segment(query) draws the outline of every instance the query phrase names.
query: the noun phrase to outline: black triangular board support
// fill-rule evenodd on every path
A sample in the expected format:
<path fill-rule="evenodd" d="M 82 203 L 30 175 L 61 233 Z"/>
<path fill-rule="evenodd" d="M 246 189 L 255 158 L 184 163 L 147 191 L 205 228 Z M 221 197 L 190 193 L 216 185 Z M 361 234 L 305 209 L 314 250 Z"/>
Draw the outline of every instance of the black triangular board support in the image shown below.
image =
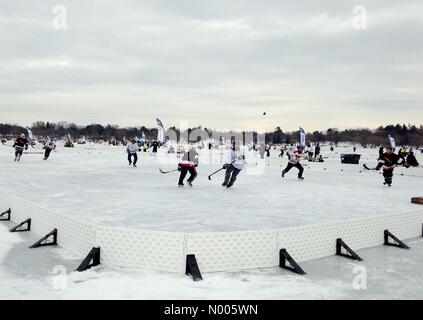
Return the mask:
<path fill-rule="evenodd" d="M 25 232 L 30 231 L 31 227 L 31 220 L 30 218 L 22 222 L 8 231 L 12 232 Z M 22 229 L 22 228 L 25 224 L 26 225 L 26 229 Z"/>
<path fill-rule="evenodd" d="M 85 271 L 95 266 L 101 265 L 100 264 L 100 247 L 96 248 L 95 246 L 89 253 L 86 258 L 85 258 L 77 269 L 76 271 L 81 272 Z"/>
<path fill-rule="evenodd" d="M 11 208 L 10 208 L 4 212 L 0 214 L 0 221 L 10 221 L 11 219 Z M 6 218 L 2 218 L 6 215 L 7 215 Z"/>
<path fill-rule="evenodd" d="M 46 246 L 53 246 L 57 245 L 57 229 L 54 229 L 54 230 L 45 236 L 29 247 L 30 249 Z M 51 237 L 53 237 L 53 241 L 51 242 L 47 242 L 47 240 Z"/>
<path fill-rule="evenodd" d="M 384 233 L 384 245 L 396 247 L 404 249 L 410 249 L 410 247 L 400 240 L 390 232 L 388 231 L 390 230 L 385 230 Z M 393 243 L 389 242 L 389 239 L 391 239 L 395 242 Z"/>
<path fill-rule="evenodd" d="M 363 261 L 363 259 L 356 253 L 341 239 L 337 239 L 336 244 L 336 255 L 354 260 L 361 261 Z M 346 255 L 344 252 L 343 254 L 342 249 L 346 249 L 344 250 L 348 253 Z"/>
<path fill-rule="evenodd" d="M 286 249 L 281 249 L 279 254 L 280 258 L 280 262 L 279 264 L 280 268 L 293 272 L 300 275 L 306 275 L 306 273 L 291 256 Z M 287 265 L 287 261 L 288 262 L 290 266 Z"/>
<path fill-rule="evenodd" d="M 198 266 L 197 261 L 195 255 L 187 255 L 186 260 L 186 275 L 191 275 L 193 279 L 193 281 L 199 281 L 203 280 L 200 270 Z"/>

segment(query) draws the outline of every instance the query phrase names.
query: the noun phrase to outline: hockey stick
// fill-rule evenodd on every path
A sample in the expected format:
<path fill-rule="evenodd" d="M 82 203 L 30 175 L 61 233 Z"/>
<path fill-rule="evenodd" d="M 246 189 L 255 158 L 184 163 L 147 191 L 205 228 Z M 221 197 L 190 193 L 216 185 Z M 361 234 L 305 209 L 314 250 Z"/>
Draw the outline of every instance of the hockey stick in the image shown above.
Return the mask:
<path fill-rule="evenodd" d="M 376 168 L 370 168 L 365 164 L 363 164 L 363 167 L 368 170 L 379 170 Z"/>
<path fill-rule="evenodd" d="M 208 178 L 211 182 L 211 177 L 216 174 L 225 169 L 225 167 L 222 167 L 222 168 L 216 171 L 208 176 Z M 229 164 L 231 165 L 235 162 L 237 161 L 235 159 L 234 161 Z"/>
<path fill-rule="evenodd" d="M 160 168 L 159 167 L 159 171 L 163 174 L 167 174 L 173 172 L 178 171 L 178 169 L 171 170 L 167 171 L 165 171 Z"/>

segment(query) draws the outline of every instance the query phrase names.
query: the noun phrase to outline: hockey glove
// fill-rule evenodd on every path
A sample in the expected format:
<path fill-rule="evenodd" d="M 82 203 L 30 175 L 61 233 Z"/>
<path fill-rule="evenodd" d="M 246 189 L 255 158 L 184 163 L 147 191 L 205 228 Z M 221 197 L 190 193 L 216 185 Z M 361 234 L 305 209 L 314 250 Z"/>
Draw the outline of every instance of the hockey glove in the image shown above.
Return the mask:
<path fill-rule="evenodd" d="M 223 167 L 223 169 L 225 169 L 229 168 L 230 165 L 228 164 L 224 164 Z"/>
<path fill-rule="evenodd" d="M 411 167 L 410 166 L 407 162 L 405 164 L 404 162 L 404 167 L 407 168 Z"/>

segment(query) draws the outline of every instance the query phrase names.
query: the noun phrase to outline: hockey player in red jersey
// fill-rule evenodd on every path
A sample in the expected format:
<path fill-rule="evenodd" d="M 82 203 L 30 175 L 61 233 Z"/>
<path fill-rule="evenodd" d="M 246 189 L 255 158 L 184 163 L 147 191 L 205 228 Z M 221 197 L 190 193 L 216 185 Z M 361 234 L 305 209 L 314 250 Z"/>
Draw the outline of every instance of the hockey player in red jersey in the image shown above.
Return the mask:
<path fill-rule="evenodd" d="M 394 149 L 390 146 L 386 148 L 386 152 L 382 154 L 379 158 L 379 162 L 377 168 L 376 166 L 376 170 L 380 170 L 383 166 L 384 185 L 388 185 L 389 187 L 392 185 L 393 173 L 394 169 L 397 164 L 403 165 L 408 168 L 409 167 L 408 163 L 405 162 L 403 158 L 398 155 L 399 154 L 394 153 Z"/>
<path fill-rule="evenodd" d="M 191 148 L 191 150 L 190 150 L 184 154 L 178 166 L 178 170 L 180 171 L 180 175 L 178 184 L 179 188 L 184 186 L 184 180 L 188 172 L 190 173 L 190 177 L 187 180 L 188 185 L 191 187 L 193 186 L 192 184 L 194 180 L 195 180 L 197 176 L 197 172 L 196 168 L 197 168 L 199 164 L 198 153 L 193 149 L 195 148 Z"/>
<path fill-rule="evenodd" d="M 14 143 L 13 146 L 15 149 L 15 157 L 14 161 L 20 161 L 21 157 L 25 148 L 26 151 L 28 148 L 29 142 L 25 135 L 26 134 L 21 134 L 20 137 L 17 138 Z"/>
<path fill-rule="evenodd" d="M 298 179 L 303 180 L 303 175 L 304 169 L 300 163 L 300 162 L 304 148 L 301 144 L 295 148 L 290 149 L 288 152 L 289 161 L 287 166 L 282 172 L 282 177 L 284 177 L 286 173 L 287 173 L 294 167 L 296 167 L 299 171 L 298 175 Z"/>

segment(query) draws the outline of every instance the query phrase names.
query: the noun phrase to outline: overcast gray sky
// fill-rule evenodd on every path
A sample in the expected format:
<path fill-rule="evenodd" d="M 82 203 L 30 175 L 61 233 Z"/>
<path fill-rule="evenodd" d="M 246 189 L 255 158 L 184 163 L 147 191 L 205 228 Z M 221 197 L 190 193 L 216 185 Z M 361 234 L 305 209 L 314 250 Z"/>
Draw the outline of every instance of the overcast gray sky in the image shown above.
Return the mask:
<path fill-rule="evenodd" d="M 355 127 L 376 127 L 381 124 L 400 123 L 423 124 L 423 0 L 364 0 L 360 1 L 338 0 L 287 1 L 281 0 L 153 0 L 149 1 L 131 0 L 110 1 L 84 0 L 60 1 L 0 0 L 0 122 L 10 122 L 28 125 L 37 120 L 52 121 L 68 121 L 84 124 L 95 122 L 118 124 L 122 126 L 155 126 L 154 120 L 157 116 L 168 126 L 187 121 L 190 126 L 200 125 L 218 129 L 272 129 L 279 125 L 284 130 L 292 130 L 302 126 L 308 130 Z M 367 30 L 358 30 L 353 27 L 353 7 L 364 4 L 368 14 Z M 67 11 L 67 30 L 58 30 L 53 27 L 53 7 L 64 4 Z"/>

